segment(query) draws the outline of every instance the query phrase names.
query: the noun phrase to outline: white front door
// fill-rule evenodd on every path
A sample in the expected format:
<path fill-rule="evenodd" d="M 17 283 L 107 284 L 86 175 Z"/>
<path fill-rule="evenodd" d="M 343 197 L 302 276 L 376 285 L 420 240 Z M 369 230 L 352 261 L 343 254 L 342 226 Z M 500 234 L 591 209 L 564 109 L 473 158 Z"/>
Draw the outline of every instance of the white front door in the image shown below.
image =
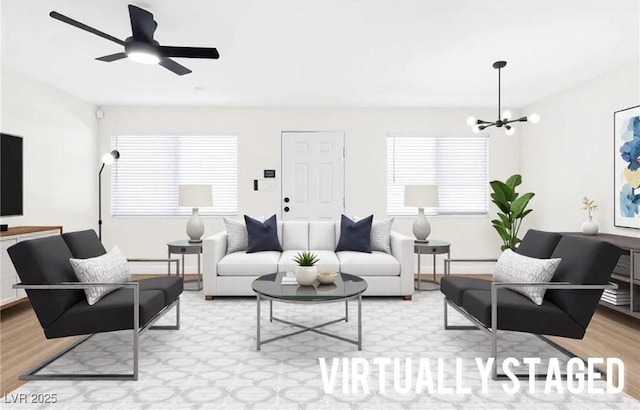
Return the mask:
<path fill-rule="evenodd" d="M 337 220 L 344 211 L 344 132 L 282 132 L 282 183 L 281 214 L 283 220 Z"/>

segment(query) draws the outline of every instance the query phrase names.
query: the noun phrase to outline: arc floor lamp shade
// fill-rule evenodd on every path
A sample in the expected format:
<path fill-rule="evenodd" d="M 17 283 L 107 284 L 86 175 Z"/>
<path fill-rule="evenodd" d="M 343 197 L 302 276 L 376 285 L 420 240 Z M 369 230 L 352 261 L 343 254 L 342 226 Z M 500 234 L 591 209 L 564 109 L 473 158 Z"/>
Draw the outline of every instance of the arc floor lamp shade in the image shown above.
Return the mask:
<path fill-rule="evenodd" d="M 212 189 L 211 185 L 179 185 L 179 206 L 184 207 L 192 207 L 193 211 L 187 225 L 186 231 L 189 238 L 189 242 L 196 243 L 201 242 L 201 238 L 204 233 L 204 225 L 199 215 L 199 207 L 213 206 L 212 193 Z"/>
<path fill-rule="evenodd" d="M 413 233 L 418 241 L 425 241 L 431 231 L 430 224 L 426 218 L 424 212 L 425 207 L 437 207 L 439 202 L 438 191 L 438 186 L 434 185 L 406 185 L 404 193 L 404 205 L 408 207 L 418 207 L 418 213 L 412 227 Z"/>

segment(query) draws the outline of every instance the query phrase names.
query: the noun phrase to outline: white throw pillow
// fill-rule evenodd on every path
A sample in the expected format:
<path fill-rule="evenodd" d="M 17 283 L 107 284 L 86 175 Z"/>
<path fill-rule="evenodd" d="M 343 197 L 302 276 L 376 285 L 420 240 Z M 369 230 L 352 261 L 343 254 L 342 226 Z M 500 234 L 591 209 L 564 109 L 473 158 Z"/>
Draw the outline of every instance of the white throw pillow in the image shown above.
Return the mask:
<path fill-rule="evenodd" d="M 372 224 L 370 236 L 371 240 L 371 251 L 379 251 L 391 254 L 390 237 L 391 233 L 392 225 L 394 218 L 388 218 L 381 220 L 374 220 Z"/>
<path fill-rule="evenodd" d="M 561 261 L 561 258 L 547 259 L 539 259 L 525 256 L 515 253 L 510 249 L 506 249 L 498 259 L 493 277 L 494 282 L 530 282 L 537 283 L 550 281 Z M 532 301 L 538 305 L 542 304 L 546 288 L 540 287 L 526 287 L 511 287 L 511 289 L 529 297 Z"/>
<path fill-rule="evenodd" d="M 223 216 L 223 220 L 225 224 L 227 235 L 227 254 L 239 251 L 245 251 L 248 246 L 248 235 L 246 226 L 244 221 L 229 219 Z"/>
<path fill-rule="evenodd" d="M 114 283 L 131 281 L 130 271 L 127 260 L 119 248 L 115 247 L 111 251 L 105 254 L 94 258 L 82 259 L 75 259 L 71 258 L 70 262 L 79 281 L 84 283 L 93 282 Z M 88 304 L 93 305 L 105 295 L 117 289 L 116 287 L 105 287 L 97 286 L 85 289 Z"/>

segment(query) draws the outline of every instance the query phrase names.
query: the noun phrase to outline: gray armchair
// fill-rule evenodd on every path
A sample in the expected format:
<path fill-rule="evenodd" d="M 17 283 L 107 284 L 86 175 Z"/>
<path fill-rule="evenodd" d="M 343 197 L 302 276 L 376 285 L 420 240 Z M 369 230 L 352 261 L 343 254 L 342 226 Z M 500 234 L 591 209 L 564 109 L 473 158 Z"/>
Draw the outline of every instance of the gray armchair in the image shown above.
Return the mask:
<path fill-rule="evenodd" d="M 491 334 L 491 355 L 494 359 L 492 375 L 495 380 L 501 377 L 497 372 L 497 347 L 499 330 L 515 331 L 534 334 L 570 356 L 575 356 L 543 336 L 550 335 L 578 339 L 582 338 L 597 307 L 603 290 L 617 288 L 608 281 L 621 253 L 621 249 L 605 242 L 554 233 L 530 230 L 525 236 L 517 252 L 526 256 L 541 258 L 561 258 L 561 262 L 551 281 L 544 283 L 516 283 L 494 282 L 480 279 L 449 276 L 450 263 L 468 260 L 450 260 L 445 262 L 445 274 L 441 283 L 441 290 L 444 295 L 444 329 L 483 329 Z M 547 288 L 542 305 L 538 306 L 527 297 L 508 288 L 522 285 Z M 453 308 L 472 322 L 475 326 L 452 326 L 448 324 L 447 307 Z"/>
<path fill-rule="evenodd" d="M 79 283 L 69 261 L 70 258 L 89 258 L 106 253 L 95 232 L 88 230 L 21 242 L 9 248 L 8 253 L 22 282 L 14 288 L 25 289 L 32 306 L 47 338 L 55 338 L 79 335 L 85 336 L 65 350 L 56 354 L 19 377 L 24 380 L 76 379 L 111 380 L 138 380 L 138 356 L 139 334 L 148 329 L 178 330 L 180 321 L 179 312 L 180 295 L 183 290 L 182 278 L 169 276 L 121 283 Z M 121 330 L 133 330 L 133 368 L 131 374 L 38 374 L 41 370 L 66 353 L 95 334 Z M 93 286 L 109 286 L 119 288 L 106 295 L 93 305 L 87 303 L 83 290 Z M 176 312 L 176 324 L 167 326 L 153 326 L 154 322 L 174 307 Z M 172 260 L 178 272 L 179 260 Z"/>

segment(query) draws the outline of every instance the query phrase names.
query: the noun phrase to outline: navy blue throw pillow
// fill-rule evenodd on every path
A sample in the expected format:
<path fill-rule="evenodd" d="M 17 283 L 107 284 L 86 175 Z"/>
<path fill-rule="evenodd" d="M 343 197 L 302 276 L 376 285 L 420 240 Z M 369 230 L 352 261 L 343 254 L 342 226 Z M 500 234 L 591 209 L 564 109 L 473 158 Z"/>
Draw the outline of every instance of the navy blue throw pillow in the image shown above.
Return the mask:
<path fill-rule="evenodd" d="M 275 214 L 263 222 L 254 219 L 244 214 L 248 237 L 248 245 L 246 253 L 253 253 L 263 251 L 278 251 L 282 252 L 282 248 L 279 242 L 277 234 L 277 227 L 276 216 Z"/>
<path fill-rule="evenodd" d="M 339 241 L 335 251 L 354 251 L 371 253 L 370 235 L 373 217 L 373 215 L 355 222 L 344 215 L 341 216 L 341 230 Z"/>

